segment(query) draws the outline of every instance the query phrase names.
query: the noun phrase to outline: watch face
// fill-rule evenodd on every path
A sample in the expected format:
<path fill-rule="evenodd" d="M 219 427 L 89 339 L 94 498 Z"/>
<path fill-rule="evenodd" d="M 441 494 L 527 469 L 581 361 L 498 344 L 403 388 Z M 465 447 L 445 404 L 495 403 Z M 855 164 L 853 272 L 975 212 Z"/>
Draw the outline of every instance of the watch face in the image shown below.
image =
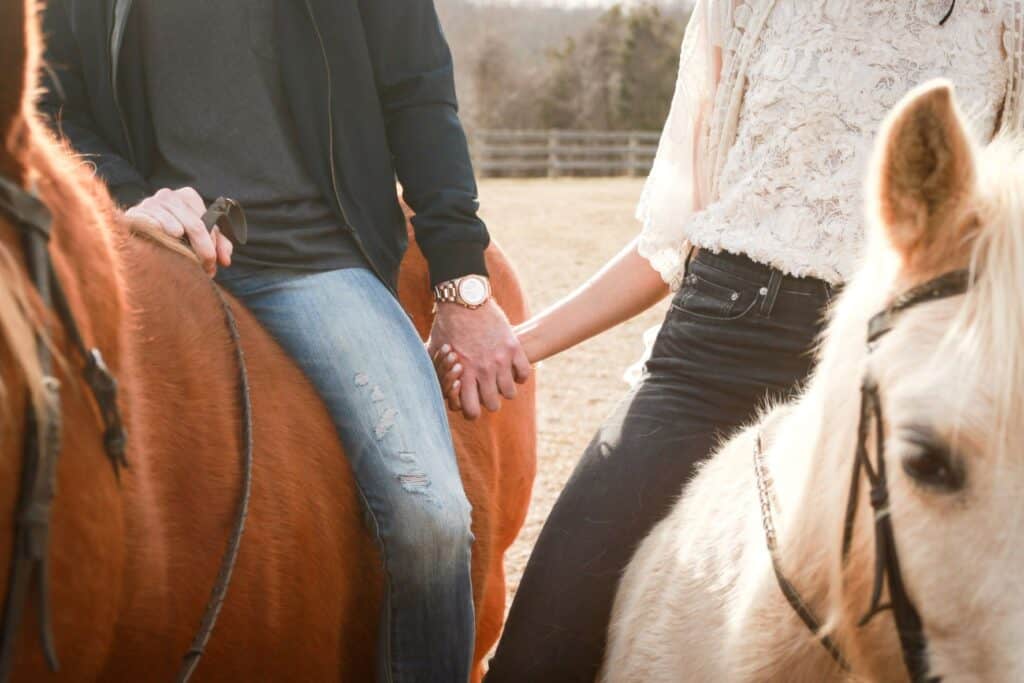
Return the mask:
<path fill-rule="evenodd" d="M 470 277 L 462 280 L 459 284 L 459 294 L 463 301 L 472 306 L 477 306 L 482 304 L 486 301 L 487 293 L 486 285 L 482 279 L 474 277 Z"/>

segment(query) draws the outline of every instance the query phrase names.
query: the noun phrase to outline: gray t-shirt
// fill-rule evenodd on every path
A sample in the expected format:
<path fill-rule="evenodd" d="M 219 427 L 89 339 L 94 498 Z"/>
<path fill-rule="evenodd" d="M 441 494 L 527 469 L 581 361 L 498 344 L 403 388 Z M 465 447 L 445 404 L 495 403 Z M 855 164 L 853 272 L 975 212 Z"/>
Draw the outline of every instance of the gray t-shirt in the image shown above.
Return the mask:
<path fill-rule="evenodd" d="M 222 195 L 238 200 L 246 210 L 249 226 L 249 243 L 244 246 L 236 245 L 234 260 L 238 263 L 318 270 L 365 266 L 366 262 L 350 231 L 339 220 L 305 168 L 296 140 L 296 124 L 286 100 L 276 53 L 273 21 L 275 0 L 141 0 L 135 10 L 141 12 L 148 102 L 153 121 L 158 155 L 150 183 L 156 187 L 194 187 L 208 202 Z"/>

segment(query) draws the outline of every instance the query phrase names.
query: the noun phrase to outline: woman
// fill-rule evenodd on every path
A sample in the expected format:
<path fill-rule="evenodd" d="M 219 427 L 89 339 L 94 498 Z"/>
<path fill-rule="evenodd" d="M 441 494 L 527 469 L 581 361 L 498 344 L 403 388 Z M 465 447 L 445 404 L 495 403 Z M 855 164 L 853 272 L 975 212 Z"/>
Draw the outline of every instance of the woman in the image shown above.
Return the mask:
<path fill-rule="evenodd" d="M 698 0 L 684 43 L 677 90 L 658 155 L 639 208 L 643 232 L 585 286 L 517 330 L 534 363 L 644 311 L 672 289 L 677 290 L 642 377 L 593 439 L 546 522 L 520 585 L 487 681 L 592 682 L 602 660 L 607 623 L 618 579 L 639 542 L 666 513 L 698 466 L 722 437 L 751 419 L 765 400 L 789 398 L 812 369 L 814 344 L 831 297 L 856 265 L 864 235 L 861 224 L 861 183 L 874 136 L 887 111 L 912 87 L 937 75 L 953 79 L 982 138 L 1021 124 L 1021 2 L 1011 0 Z M 451 402 L 458 404 L 458 357 L 453 353 L 436 359 Z"/>

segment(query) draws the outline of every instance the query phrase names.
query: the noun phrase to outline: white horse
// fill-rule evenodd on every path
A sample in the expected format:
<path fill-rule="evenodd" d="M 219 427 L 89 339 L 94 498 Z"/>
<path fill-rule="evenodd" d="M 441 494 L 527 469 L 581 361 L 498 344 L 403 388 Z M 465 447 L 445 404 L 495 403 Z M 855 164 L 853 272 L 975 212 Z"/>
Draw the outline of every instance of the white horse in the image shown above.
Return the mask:
<path fill-rule="evenodd" d="M 890 116 L 881 134 L 868 190 L 871 233 L 866 261 L 837 303 L 819 354 L 819 368 L 802 396 L 731 440 L 708 462 L 671 513 L 641 545 L 622 581 L 614 610 L 602 680 L 609 682 L 855 681 L 1024 681 L 1024 408 L 1024 145 L 1002 139 L 981 150 L 971 140 L 948 83 L 938 81 L 913 92 Z M 876 537 L 889 523 L 906 600 L 921 620 L 918 673 L 910 675 L 892 611 L 881 611 L 861 627 L 858 623 L 871 606 L 876 569 Z M 773 525 L 780 571 L 821 626 L 814 635 L 783 595 L 767 545 L 766 527 Z M 878 528 L 865 473 L 854 467 L 859 445 L 874 468 L 881 456 L 888 480 L 887 491 L 876 491 Z M 875 381 L 880 411 L 874 412 L 868 394 L 864 438 L 859 438 L 864 377 Z M 867 345 L 868 323 L 882 310 L 903 308 L 875 325 L 892 331 Z M 848 554 L 842 550 L 852 478 L 858 478 Z M 921 291 L 922 284 L 964 268 L 968 276 L 940 282 L 937 291 Z M 818 639 L 828 636 L 838 653 L 834 659 Z M 892 572 L 881 595 L 883 605 L 891 596 Z M 763 485 L 755 473 L 755 461 L 763 465 Z M 915 302 L 903 309 L 908 290 Z"/>

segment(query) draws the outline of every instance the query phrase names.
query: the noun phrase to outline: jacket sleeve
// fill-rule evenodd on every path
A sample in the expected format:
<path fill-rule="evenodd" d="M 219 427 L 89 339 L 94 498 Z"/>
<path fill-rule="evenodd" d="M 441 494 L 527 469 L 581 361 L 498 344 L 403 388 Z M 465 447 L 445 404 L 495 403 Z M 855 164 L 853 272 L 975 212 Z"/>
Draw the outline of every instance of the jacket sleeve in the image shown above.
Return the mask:
<path fill-rule="evenodd" d="M 483 253 L 489 242 L 488 230 L 478 216 L 477 190 L 465 134 L 457 114 L 452 58 L 432 0 L 359 0 L 359 8 L 373 63 L 374 75 L 398 178 L 404 189 L 404 198 L 415 213 L 413 223 L 417 240 L 429 263 L 432 282 L 437 283 L 469 274 L 487 275 Z"/>
<path fill-rule="evenodd" d="M 44 69 L 43 90 L 39 102 L 39 108 L 46 122 L 56 134 L 67 140 L 73 150 L 94 168 L 97 175 L 103 180 L 118 203 L 124 207 L 133 205 L 151 193 L 151 189 L 140 172 L 111 146 L 101 135 L 92 114 L 88 90 L 83 76 L 76 39 L 71 29 L 64 1 L 53 0 L 46 4 L 43 14 L 43 26 L 46 38 L 46 62 L 49 68 Z"/>

